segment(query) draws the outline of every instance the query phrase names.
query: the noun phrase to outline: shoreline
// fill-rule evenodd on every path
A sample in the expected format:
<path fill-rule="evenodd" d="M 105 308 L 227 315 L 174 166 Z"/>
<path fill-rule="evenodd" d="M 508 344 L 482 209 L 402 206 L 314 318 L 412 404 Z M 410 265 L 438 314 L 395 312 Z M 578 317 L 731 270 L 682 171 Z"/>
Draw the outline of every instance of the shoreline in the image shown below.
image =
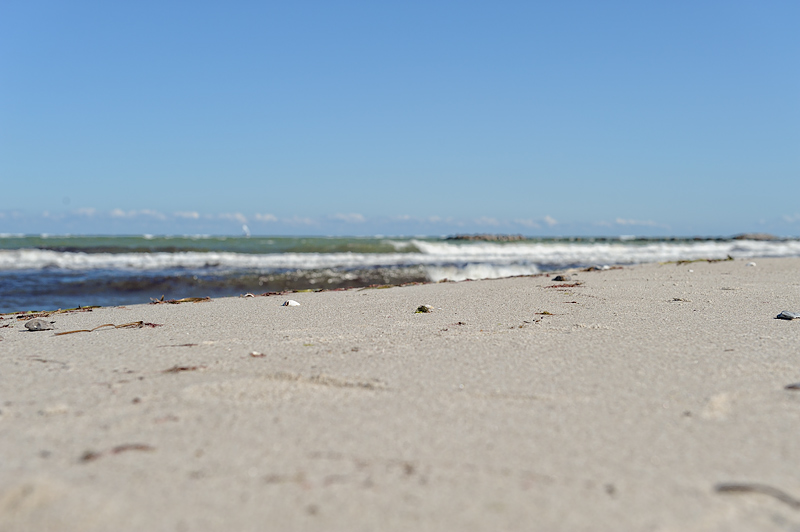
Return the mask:
<path fill-rule="evenodd" d="M 147 303 L 164 295 L 168 299 L 208 296 L 214 298 L 302 289 L 363 287 L 373 285 L 398 285 L 414 282 L 437 282 L 441 280 L 492 279 L 594 266 L 643 264 L 678 260 L 775 257 L 800 257 L 800 240 L 758 240 L 754 239 L 676 239 L 634 240 L 623 238 L 599 241 L 577 237 L 560 241 L 518 240 L 506 242 L 438 239 L 294 239 L 238 238 L 197 241 L 184 239 L 104 238 L 83 237 L 8 241 L 0 252 L 0 312 L 7 313 L 27 309 L 70 308 L 81 306 L 111 306 Z"/>
<path fill-rule="evenodd" d="M 235 297 L 177 304 L 133 305 L 50 315 L 56 330 L 29 332 L 13 317 L 0 320 L 0 371 L 4 383 L 0 417 L 0 496 L 0 527 L 4 530 L 454 530 L 718 530 L 741 529 L 782 530 L 800 525 L 800 513 L 774 493 L 800 498 L 800 481 L 790 465 L 800 461 L 795 429 L 800 393 L 784 387 L 799 381 L 800 322 L 774 319 L 781 310 L 800 311 L 800 258 L 630 265 L 619 269 L 569 272 L 569 281 L 552 281 L 556 272 L 500 279 L 424 284 L 401 287 L 287 293 L 268 297 Z M 59 333 L 140 322 L 154 326 L 99 329 L 92 332 Z M 716 488 L 746 485 L 766 485 L 780 491 Z M 420 305 L 432 305 L 431 313 L 415 313 Z M 288 298 L 301 306 L 280 306 Z"/>

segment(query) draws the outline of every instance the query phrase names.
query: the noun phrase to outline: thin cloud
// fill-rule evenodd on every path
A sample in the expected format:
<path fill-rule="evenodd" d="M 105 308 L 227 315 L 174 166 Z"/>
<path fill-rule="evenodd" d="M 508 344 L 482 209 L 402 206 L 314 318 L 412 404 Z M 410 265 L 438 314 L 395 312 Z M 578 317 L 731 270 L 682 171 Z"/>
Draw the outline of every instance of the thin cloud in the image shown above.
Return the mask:
<path fill-rule="evenodd" d="M 552 227 L 559 224 L 560 223 L 549 215 L 547 215 L 543 218 L 543 222 L 550 227 Z"/>
<path fill-rule="evenodd" d="M 491 217 L 483 216 L 475 220 L 475 223 L 481 225 L 485 225 L 496 226 L 500 225 L 500 222 L 496 219 Z"/>
<path fill-rule="evenodd" d="M 348 223 L 362 223 L 366 221 L 365 217 L 363 215 L 356 213 L 351 213 L 345 214 L 341 213 L 337 213 L 329 217 L 333 220 L 342 221 Z"/>
<path fill-rule="evenodd" d="M 793 223 L 800 222 L 800 214 L 798 213 L 793 214 L 795 215 L 784 215 L 781 217 L 784 222 L 789 223 Z"/>
<path fill-rule="evenodd" d="M 316 221 L 310 218 L 304 217 L 300 217 L 296 215 L 291 218 L 285 218 L 281 219 L 281 222 L 286 223 L 292 225 L 316 225 Z"/>
<path fill-rule="evenodd" d="M 405 222 L 420 224 L 457 224 L 452 217 L 448 218 L 443 218 L 437 215 L 433 215 L 425 217 L 413 216 L 405 214 L 407 215 L 401 215 L 393 216 L 387 219 L 392 221 Z"/>
<path fill-rule="evenodd" d="M 260 214 L 258 213 L 254 215 L 254 219 L 261 222 L 275 222 L 279 221 L 277 217 L 271 214 Z"/>
<path fill-rule="evenodd" d="M 125 211 L 121 209 L 117 208 L 110 211 L 110 216 L 114 218 L 122 218 L 126 219 L 144 217 L 152 218 L 160 220 L 166 220 L 167 218 L 164 214 L 150 209 L 146 209 Z"/>
<path fill-rule="evenodd" d="M 522 226 L 530 228 L 540 228 L 541 226 L 540 224 L 535 221 L 531 219 L 515 219 L 514 222 L 515 223 Z"/>
<path fill-rule="evenodd" d="M 643 221 L 639 220 L 616 218 L 614 222 L 618 225 L 627 226 L 636 226 L 659 227 L 664 227 L 663 225 L 653 221 L 649 220 Z"/>
<path fill-rule="evenodd" d="M 89 217 L 93 217 L 97 214 L 97 210 L 94 208 L 80 208 L 73 211 L 73 214 L 80 216 Z"/>
<path fill-rule="evenodd" d="M 194 219 L 198 219 L 200 218 L 200 214 L 198 212 L 194 211 L 181 211 L 183 212 L 178 212 L 174 213 L 175 218 Z"/>
<path fill-rule="evenodd" d="M 217 216 L 218 219 L 228 220 L 235 221 L 242 224 L 247 224 L 247 218 L 243 214 L 239 213 L 222 213 Z"/>

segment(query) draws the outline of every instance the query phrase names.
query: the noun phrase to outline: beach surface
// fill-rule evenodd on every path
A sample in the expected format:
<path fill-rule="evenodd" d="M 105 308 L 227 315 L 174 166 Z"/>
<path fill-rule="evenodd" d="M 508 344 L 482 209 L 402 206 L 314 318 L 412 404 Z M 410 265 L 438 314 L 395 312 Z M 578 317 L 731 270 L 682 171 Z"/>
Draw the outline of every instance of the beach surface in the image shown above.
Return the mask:
<path fill-rule="evenodd" d="M 568 272 L 570 281 L 553 282 L 553 274 L 482 281 L 222 299 L 196 303 L 139 305 L 49 315 L 55 329 L 30 333 L 14 315 L 0 321 L 0 531 L 117 531 L 624 530 L 800 530 L 800 391 L 785 387 L 800 380 L 800 322 L 774 319 L 783 310 L 800 312 L 800 259 L 785 258 L 673 264 L 651 264 L 600 271 Z M 149 325 L 61 335 L 55 333 L 142 321 Z M 430 313 L 414 312 L 422 305 L 432 305 Z M 281 306 L 289 298 L 301 306 Z"/>

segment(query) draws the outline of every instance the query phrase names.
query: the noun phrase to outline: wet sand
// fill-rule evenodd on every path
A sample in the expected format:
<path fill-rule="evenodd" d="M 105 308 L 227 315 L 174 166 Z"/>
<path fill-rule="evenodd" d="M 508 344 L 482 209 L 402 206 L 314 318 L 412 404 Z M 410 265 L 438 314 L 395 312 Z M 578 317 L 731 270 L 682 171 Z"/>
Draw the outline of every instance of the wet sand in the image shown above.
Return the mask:
<path fill-rule="evenodd" d="M 758 259 L 755 267 L 742 260 L 637 266 L 605 271 L 571 272 L 569 282 L 552 282 L 553 275 L 417 286 L 108 308 L 49 316 L 56 330 L 27 332 L 23 321 L 5 315 L 0 328 L 0 530 L 124 531 L 391 530 L 791 530 L 800 527 L 800 443 L 800 391 L 784 388 L 800 380 L 800 322 L 774 319 L 781 310 L 800 311 L 800 259 Z M 58 336 L 54 333 L 141 321 L 159 326 L 102 329 Z M 431 313 L 414 313 L 420 305 L 432 305 Z M 734 483 L 733 489 L 718 491 L 720 483 Z M 301 306 L 280 306 L 288 298 Z"/>

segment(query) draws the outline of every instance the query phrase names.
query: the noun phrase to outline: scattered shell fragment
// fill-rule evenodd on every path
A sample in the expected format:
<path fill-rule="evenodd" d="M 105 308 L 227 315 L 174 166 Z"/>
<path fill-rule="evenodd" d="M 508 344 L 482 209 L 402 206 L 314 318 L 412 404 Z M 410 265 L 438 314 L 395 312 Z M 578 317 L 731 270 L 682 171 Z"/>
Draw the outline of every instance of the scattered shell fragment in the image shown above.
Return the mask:
<path fill-rule="evenodd" d="M 567 275 L 557 275 L 551 280 L 553 281 L 557 281 L 562 282 L 569 281 L 571 280 L 571 276 Z"/>
<path fill-rule="evenodd" d="M 255 295 L 251 293 L 247 293 L 242 295 L 239 297 L 248 298 L 254 298 L 255 296 Z"/>
<path fill-rule="evenodd" d="M 780 319 L 791 320 L 800 318 L 800 312 L 796 313 L 787 311 L 783 311 L 777 315 L 775 319 Z"/>
<path fill-rule="evenodd" d="M 291 300 L 287 300 L 281 305 L 284 306 L 300 306 L 300 303 L 296 302 L 298 301 Z"/>
<path fill-rule="evenodd" d="M 429 305 L 421 305 L 416 309 L 415 313 L 431 313 L 434 308 L 433 306 Z"/>
<path fill-rule="evenodd" d="M 37 331 L 50 330 L 54 329 L 51 323 L 41 319 L 33 319 L 25 322 L 25 327 L 30 331 Z"/>
<path fill-rule="evenodd" d="M 266 356 L 262 353 L 257 351 L 251 351 L 250 354 L 251 358 L 252 357 L 258 358 Z"/>
<path fill-rule="evenodd" d="M 746 265 L 746 266 L 751 267 L 755 267 L 756 265 L 756 263 L 754 262 L 748 262 Z"/>

